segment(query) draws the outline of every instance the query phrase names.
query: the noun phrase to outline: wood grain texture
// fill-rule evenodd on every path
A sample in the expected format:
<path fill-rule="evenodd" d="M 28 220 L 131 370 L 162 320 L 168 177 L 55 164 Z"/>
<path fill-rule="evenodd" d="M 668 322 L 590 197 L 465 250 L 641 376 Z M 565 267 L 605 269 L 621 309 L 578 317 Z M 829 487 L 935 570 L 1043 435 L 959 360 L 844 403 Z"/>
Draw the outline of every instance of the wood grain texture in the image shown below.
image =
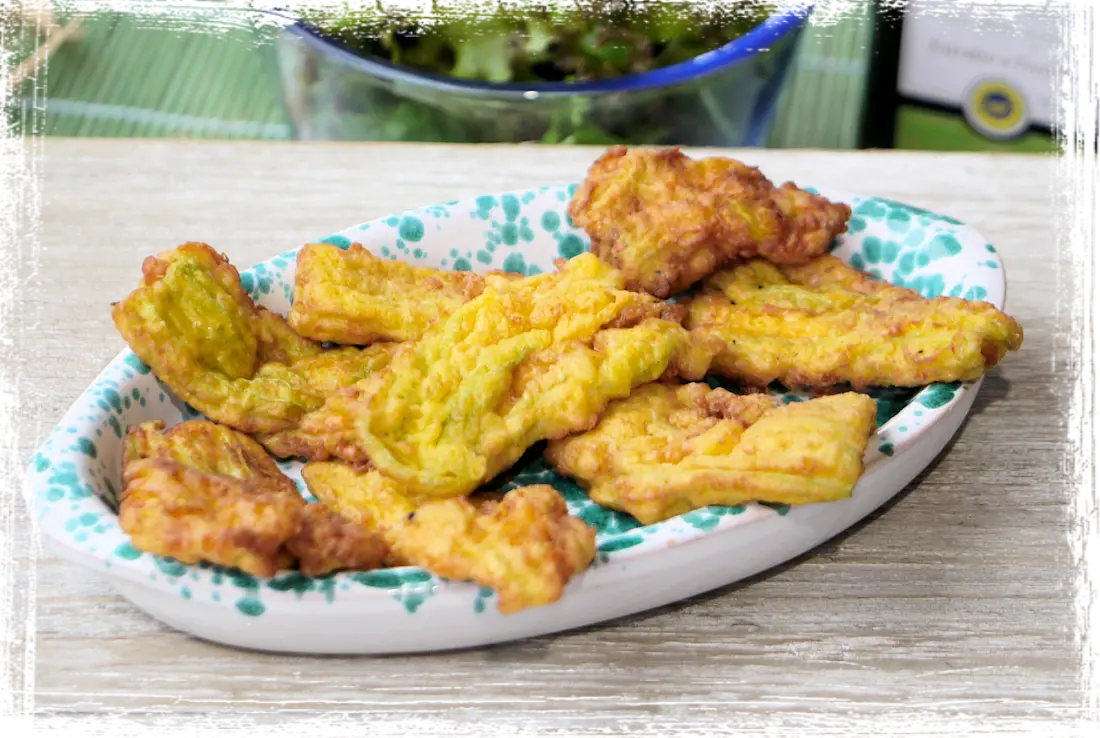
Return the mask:
<path fill-rule="evenodd" d="M 1025 347 L 989 376 L 970 416 L 948 451 L 908 489 L 862 524 L 788 565 L 715 593 L 603 626 L 474 651 L 388 658 L 303 658 L 241 652 L 195 640 L 158 624 L 126 603 L 92 573 L 44 555 L 38 560 L 36 706 L 42 714 L 129 712 L 132 716 L 164 713 L 267 714 L 278 708 L 294 719 L 331 711 L 369 717 L 444 719 L 458 725 L 516 724 L 629 731 L 656 724 L 728 725 L 733 716 L 883 714 L 906 710 L 1035 718 L 1065 714 L 1080 703 L 1073 618 L 1065 419 L 1070 378 L 1065 358 L 1054 355 L 1069 318 L 1058 314 L 1053 189 L 1055 161 L 1044 157 L 867 152 L 733 151 L 777 179 L 880 195 L 956 216 L 984 233 L 1004 257 L 1010 282 L 1008 309 L 1026 328 Z M 124 346 L 109 320 L 109 304 L 137 284 L 142 257 L 187 240 L 206 240 L 243 267 L 355 223 L 423 204 L 514 187 L 578 181 L 598 151 L 577 148 L 225 143 L 48 139 L 45 145 L 42 255 L 35 274 L 27 264 L 22 304 L 33 339 L 16 358 L 23 381 L 22 442 L 27 456 L 101 368 Z"/>

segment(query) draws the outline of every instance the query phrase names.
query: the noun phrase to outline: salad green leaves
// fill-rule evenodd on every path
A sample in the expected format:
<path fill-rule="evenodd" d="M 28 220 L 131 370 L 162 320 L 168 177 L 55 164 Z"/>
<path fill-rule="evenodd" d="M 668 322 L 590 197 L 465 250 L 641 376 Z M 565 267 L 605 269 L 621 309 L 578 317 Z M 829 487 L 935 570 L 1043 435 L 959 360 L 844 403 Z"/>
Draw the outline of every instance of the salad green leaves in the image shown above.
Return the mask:
<path fill-rule="evenodd" d="M 486 95 L 484 89 L 442 90 L 433 84 L 383 80 L 316 47 L 300 52 L 309 58 L 293 63 L 292 84 L 301 86 L 314 108 L 310 126 L 319 136 L 344 139 L 473 142 L 533 141 L 592 145 L 686 143 L 741 144 L 742 124 L 727 121 L 728 112 L 752 97 L 772 76 L 776 65 L 765 58 L 785 58 L 789 39 L 761 52 L 752 61 L 674 86 L 627 93 L 560 95 L 538 94 L 537 83 L 606 80 L 678 64 L 720 47 L 754 29 L 776 10 L 777 0 L 726 0 L 709 8 L 682 0 L 551 0 L 541 3 L 494 0 L 468 0 L 457 10 L 436 5 L 420 14 L 389 8 L 380 0 L 372 3 L 345 2 L 342 8 L 298 11 L 302 23 L 359 56 L 384 61 L 433 76 L 483 83 L 532 83 L 532 91 L 519 98 Z"/>
<path fill-rule="evenodd" d="M 708 8 L 695 3 L 628 0 L 571 1 L 517 6 L 506 2 L 481 3 L 462 11 L 440 9 L 418 15 L 386 8 L 381 1 L 369 6 L 348 2 L 342 11 L 303 11 L 304 22 L 361 55 L 381 58 L 393 63 L 436 74 L 493 83 L 584 81 L 612 78 L 676 64 L 715 49 L 747 33 L 773 13 L 776 3 L 762 0 L 734 0 Z"/>
<path fill-rule="evenodd" d="M 548 22 L 510 5 L 489 0 L 449 0 L 445 2 L 431 2 L 408 14 L 404 20 L 386 27 L 382 32 L 382 42 L 397 63 L 422 68 L 465 79 L 480 79 L 493 82 L 505 82 L 515 78 L 515 71 L 546 54 L 553 39 L 552 28 Z"/>

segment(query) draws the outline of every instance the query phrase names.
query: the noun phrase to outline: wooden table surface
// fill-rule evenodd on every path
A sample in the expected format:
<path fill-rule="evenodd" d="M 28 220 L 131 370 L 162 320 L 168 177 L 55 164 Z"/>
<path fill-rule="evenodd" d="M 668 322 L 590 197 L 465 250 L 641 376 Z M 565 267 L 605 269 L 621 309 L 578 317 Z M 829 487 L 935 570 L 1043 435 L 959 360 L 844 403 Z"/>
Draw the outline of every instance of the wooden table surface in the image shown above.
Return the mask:
<path fill-rule="evenodd" d="M 894 501 L 862 524 L 791 563 L 732 587 L 638 616 L 578 632 L 460 653 L 384 658 L 307 658 L 244 652 L 202 642 L 166 628 L 129 605 L 95 574 L 44 554 L 37 561 L 33 706 L 44 719 L 125 712 L 127 720 L 162 720 L 165 713 L 232 719 L 349 721 L 376 734 L 429 734 L 448 725 L 449 735 L 530 734 L 581 728 L 642 735 L 646 730 L 790 729 L 841 730 L 849 720 L 874 719 L 877 726 L 1033 723 L 1068 720 L 1081 703 L 1075 634 L 1065 420 L 1070 378 L 1059 338 L 1070 318 L 1058 307 L 1052 183 L 1057 163 L 1045 157 L 869 152 L 744 151 L 733 154 L 761 166 L 771 178 L 880 195 L 953 215 L 981 230 L 1004 256 L 1009 282 L 1008 310 L 1025 325 L 1026 345 L 989 376 L 965 425 L 946 454 Z M 509 188 L 580 180 L 597 150 L 572 148 L 240 143 L 46 139 L 40 255 L 22 268 L 19 302 L 27 337 L 14 361 L 23 387 L 16 425 L 25 459 L 99 370 L 124 347 L 109 318 L 109 303 L 133 289 L 143 257 L 188 240 L 206 240 L 242 267 L 358 222 L 414 206 Z"/>

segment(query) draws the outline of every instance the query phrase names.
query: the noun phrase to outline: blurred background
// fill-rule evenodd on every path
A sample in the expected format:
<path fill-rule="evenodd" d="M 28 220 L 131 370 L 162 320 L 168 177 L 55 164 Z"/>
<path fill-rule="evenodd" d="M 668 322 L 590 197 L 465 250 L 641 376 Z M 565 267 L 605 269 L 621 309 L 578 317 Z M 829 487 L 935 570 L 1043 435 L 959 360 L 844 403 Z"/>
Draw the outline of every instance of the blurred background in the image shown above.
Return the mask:
<path fill-rule="evenodd" d="M 24 63 L 13 69 L 9 116 L 50 136 L 163 137 L 242 139 L 664 144 L 822 148 L 887 148 L 1040 152 L 1056 150 L 1050 126 L 1058 29 L 1055 17 L 1040 10 L 1010 19 L 957 17 L 938 0 L 912 0 L 903 12 L 888 0 L 821 0 L 810 2 L 730 0 L 718 12 L 683 3 L 629 2 L 559 3 L 543 9 L 502 9 L 487 1 L 479 18 L 436 10 L 430 20 L 372 2 L 297 4 L 292 12 L 211 1 L 203 18 L 103 10 L 82 14 L 46 0 L 10 0 L 2 11 L 22 22 L 4 43 Z"/>

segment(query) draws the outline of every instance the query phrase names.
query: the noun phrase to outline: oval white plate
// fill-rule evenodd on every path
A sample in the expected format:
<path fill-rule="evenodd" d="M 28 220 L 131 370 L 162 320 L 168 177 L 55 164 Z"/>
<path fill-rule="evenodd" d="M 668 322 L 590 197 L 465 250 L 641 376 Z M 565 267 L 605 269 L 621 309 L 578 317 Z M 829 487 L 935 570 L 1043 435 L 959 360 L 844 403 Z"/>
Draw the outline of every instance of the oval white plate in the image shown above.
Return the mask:
<path fill-rule="evenodd" d="M 868 451 L 866 471 L 850 500 L 792 508 L 755 505 L 699 510 L 656 525 L 641 527 L 630 517 L 593 505 L 576 485 L 548 470 L 536 456 L 523 462 L 513 484 L 551 482 L 564 493 L 572 510 L 598 528 L 599 555 L 592 568 L 572 582 L 559 603 L 509 616 L 499 615 L 492 592 L 468 583 L 445 581 L 414 567 L 312 578 L 290 572 L 265 580 L 213 566 L 191 566 L 135 550 L 119 527 L 115 512 L 120 486 L 121 442 L 126 426 L 158 418 L 171 425 L 196 415 L 169 392 L 129 350 L 120 354 L 78 399 L 32 461 L 27 480 L 45 540 L 60 556 L 105 575 L 124 596 L 162 622 L 201 637 L 231 645 L 284 652 L 378 654 L 468 647 L 566 630 L 653 608 L 732 583 L 793 558 L 850 527 L 899 492 L 945 447 L 971 407 L 980 383 L 936 385 L 918 391 L 880 391 L 880 428 Z M 588 240 L 564 214 L 573 187 L 547 187 L 438 204 L 353 227 L 323 240 L 340 245 L 359 242 L 380 256 L 448 269 L 506 269 L 527 274 L 551 270 L 556 257 L 570 257 L 588 248 Z M 848 262 L 928 295 L 956 295 L 1004 306 L 1004 270 L 995 251 L 978 233 L 949 218 L 883 199 L 822 192 L 853 207 L 852 226 L 833 251 Z M 296 251 L 290 251 L 242 273 L 242 282 L 260 303 L 285 314 L 289 307 Z M 304 491 L 295 462 L 282 465 Z"/>

